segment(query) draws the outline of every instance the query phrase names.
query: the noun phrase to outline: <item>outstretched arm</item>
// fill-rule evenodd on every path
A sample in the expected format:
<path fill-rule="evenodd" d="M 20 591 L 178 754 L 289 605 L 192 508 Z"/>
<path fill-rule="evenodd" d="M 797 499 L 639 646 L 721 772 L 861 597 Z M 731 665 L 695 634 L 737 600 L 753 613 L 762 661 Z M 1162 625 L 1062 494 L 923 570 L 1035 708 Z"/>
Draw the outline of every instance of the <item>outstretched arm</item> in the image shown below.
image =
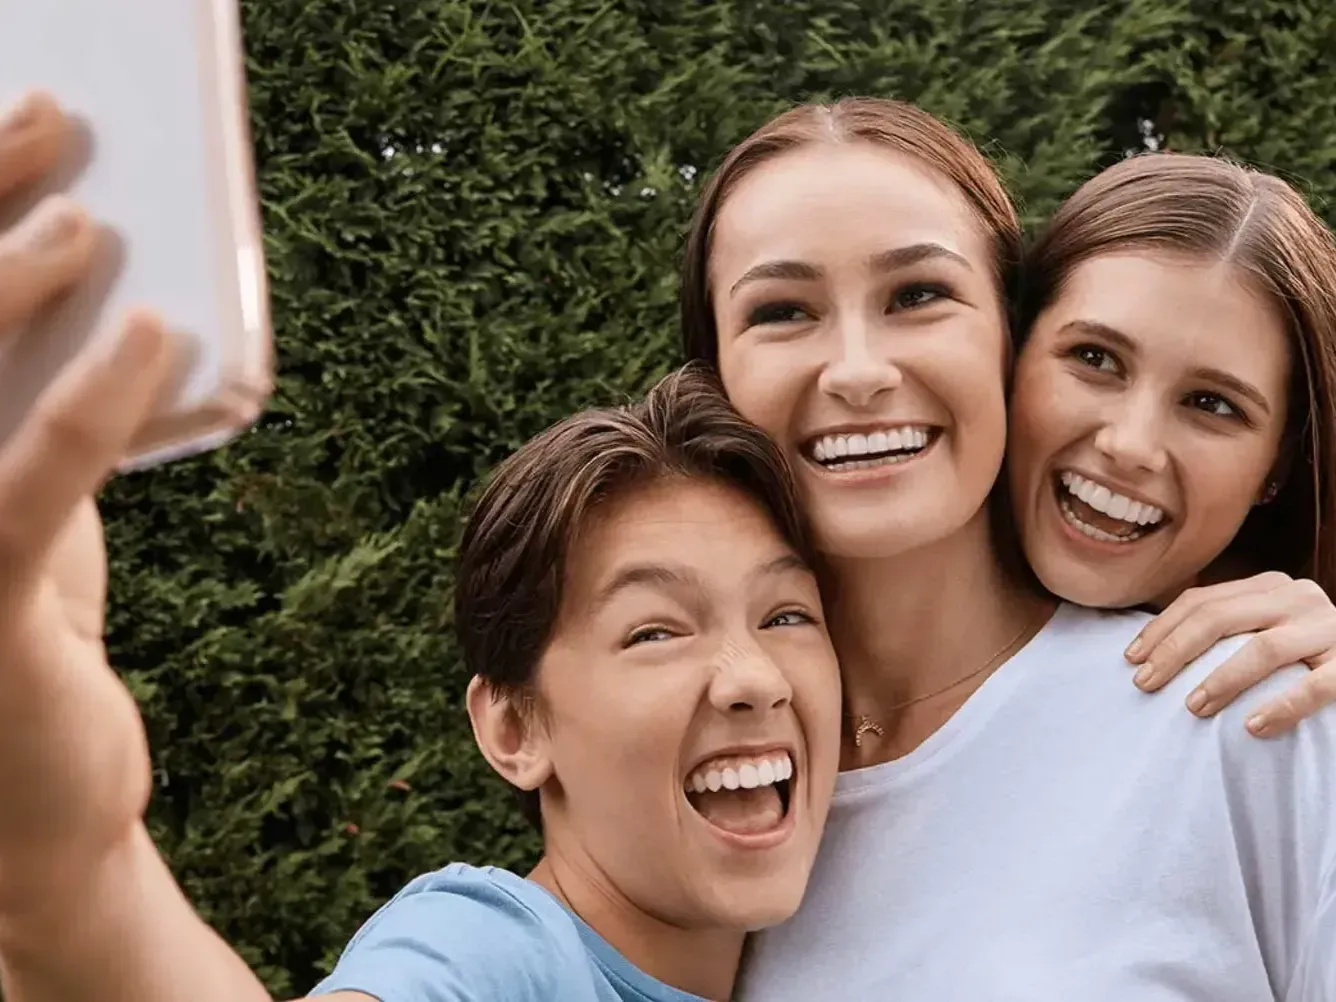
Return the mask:
<path fill-rule="evenodd" d="M 39 401 L 22 427 L 0 444 L 0 987 L 9 1002 L 270 1002 L 268 993 L 247 966 L 192 910 L 141 823 L 151 786 L 149 754 L 137 705 L 108 664 L 102 639 L 106 562 L 94 497 L 153 408 L 174 362 L 171 343 L 156 319 L 141 314 L 125 321 L 113 345 L 93 347 L 69 366 Z M 94 225 L 73 205 L 51 198 L 0 239 L 0 331 L 16 325 L 80 279 L 88 266 L 96 238 Z M 53 165 L 68 134 L 68 123 L 51 99 L 38 97 L 26 107 L 26 114 L 0 125 L 0 199 L 40 176 Z"/>
<path fill-rule="evenodd" d="M 1235 654 L 1215 669 L 1187 698 L 1188 709 L 1202 717 L 1212 716 L 1240 695 L 1280 669 L 1298 663 L 1313 669 L 1305 679 L 1249 716 L 1246 727 L 1256 736 L 1271 737 L 1287 731 L 1336 700 L 1336 606 L 1315 582 L 1272 571 L 1239 580 L 1185 591 L 1146 626 L 1125 655 L 1137 667 L 1134 682 L 1146 692 L 1155 692 L 1175 677 L 1186 665 L 1222 639 L 1244 633 L 1256 634 Z"/>

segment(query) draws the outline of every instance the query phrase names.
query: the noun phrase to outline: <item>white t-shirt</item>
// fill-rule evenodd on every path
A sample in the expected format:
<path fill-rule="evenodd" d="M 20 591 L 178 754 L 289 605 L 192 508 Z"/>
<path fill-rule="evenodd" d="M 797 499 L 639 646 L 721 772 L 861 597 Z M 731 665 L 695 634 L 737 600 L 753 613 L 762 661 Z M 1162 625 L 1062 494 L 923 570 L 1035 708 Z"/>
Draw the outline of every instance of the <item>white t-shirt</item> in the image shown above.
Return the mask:
<path fill-rule="evenodd" d="M 1336 712 L 1325 711 L 1285 737 L 1257 740 L 1243 727 L 1249 710 L 1303 677 L 1304 668 L 1286 669 L 1210 720 L 1198 720 L 1183 707 L 1187 693 L 1247 638 L 1220 643 L 1159 694 L 1141 694 L 1121 653 L 1148 618 L 1140 613 L 1103 613 L 1064 605 L 1033 641 L 988 679 L 940 731 L 902 760 L 842 774 L 810 887 L 797 917 L 752 939 L 737 997 L 742 1002 L 1156 1002 L 1160 1000 L 1336 1002 Z"/>

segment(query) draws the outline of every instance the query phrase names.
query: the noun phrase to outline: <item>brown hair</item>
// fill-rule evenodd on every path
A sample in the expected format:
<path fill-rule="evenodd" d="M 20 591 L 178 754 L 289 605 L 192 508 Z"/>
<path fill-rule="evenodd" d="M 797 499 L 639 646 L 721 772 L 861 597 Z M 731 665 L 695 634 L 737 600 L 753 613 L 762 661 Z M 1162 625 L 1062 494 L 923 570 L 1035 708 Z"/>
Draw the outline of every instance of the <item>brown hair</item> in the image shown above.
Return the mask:
<path fill-rule="evenodd" d="M 460 546 L 454 605 L 455 626 L 468 672 L 483 679 L 498 698 L 528 699 L 537 667 L 558 619 L 567 560 L 589 515 L 601 504 L 636 487 L 674 476 L 707 479 L 733 486 L 762 506 L 785 541 L 810 565 L 815 556 L 784 457 L 768 437 L 734 410 L 713 375 L 701 366 L 688 366 L 662 379 L 639 403 L 585 411 L 563 420 L 532 439 L 498 466 L 465 526 Z M 539 825 L 537 793 L 520 793 L 521 805 L 528 819 Z"/>
<path fill-rule="evenodd" d="M 720 210 L 729 193 L 759 165 L 783 153 L 809 144 L 871 143 L 915 159 L 956 186 L 971 205 L 992 242 L 1000 291 L 1007 298 L 1021 254 L 1020 225 L 1013 205 L 997 173 L 974 145 L 943 123 L 914 105 L 889 99 L 846 98 L 831 104 L 805 103 L 777 116 L 734 147 L 707 183 L 700 198 L 686 244 L 680 298 L 680 317 L 686 358 L 717 363 L 717 335 L 709 283 L 709 258 L 714 228 Z"/>
<path fill-rule="evenodd" d="M 1286 320 L 1296 359 L 1285 451 L 1291 467 L 1274 502 L 1253 509 L 1228 551 L 1256 570 L 1275 569 L 1314 579 L 1330 595 L 1336 587 L 1336 537 L 1323 514 L 1336 512 L 1336 246 L 1329 230 L 1294 189 L 1277 177 L 1216 157 L 1153 152 L 1122 161 L 1085 183 L 1057 210 L 1031 248 L 1024 266 L 1018 317 L 1020 337 L 1061 292 L 1066 280 L 1081 262 L 1101 254 L 1136 248 L 1224 260 L 1246 271 L 1273 300 Z"/>

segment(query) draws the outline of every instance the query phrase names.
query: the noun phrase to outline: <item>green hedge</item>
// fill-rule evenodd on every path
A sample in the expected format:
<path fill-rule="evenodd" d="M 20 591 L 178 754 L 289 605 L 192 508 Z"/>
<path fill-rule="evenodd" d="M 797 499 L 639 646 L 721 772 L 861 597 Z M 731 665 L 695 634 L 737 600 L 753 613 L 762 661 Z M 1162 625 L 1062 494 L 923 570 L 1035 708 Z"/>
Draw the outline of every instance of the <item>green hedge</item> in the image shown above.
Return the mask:
<path fill-rule="evenodd" d="M 362 919 L 409 876 L 456 858 L 524 867 L 536 846 L 471 744 L 447 603 L 460 502 L 480 475 L 522 440 L 572 409 L 637 391 L 675 362 L 675 273 L 682 233 L 702 177 L 731 143 L 791 101 L 853 92 L 910 98 L 963 127 L 1000 162 L 1032 221 L 1093 170 L 1141 143 L 1138 119 L 1152 119 L 1173 149 L 1218 148 L 1292 170 L 1328 195 L 1336 146 L 1335 16 L 1328 3 L 1046 0 L 513 0 L 248 0 L 244 6 L 255 136 L 282 368 L 281 389 L 261 426 L 233 448 L 113 484 L 105 503 L 113 565 L 112 650 L 147 714 L 158 772 L 151 824 L 193 900 L 283 996 L 308 991 Z"/>

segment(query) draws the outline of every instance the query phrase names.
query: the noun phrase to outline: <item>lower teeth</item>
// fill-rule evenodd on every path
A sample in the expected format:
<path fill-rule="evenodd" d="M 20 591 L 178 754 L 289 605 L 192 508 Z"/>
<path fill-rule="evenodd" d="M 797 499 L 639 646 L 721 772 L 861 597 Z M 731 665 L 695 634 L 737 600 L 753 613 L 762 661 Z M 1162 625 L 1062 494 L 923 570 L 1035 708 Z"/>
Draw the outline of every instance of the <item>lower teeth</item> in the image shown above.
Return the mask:
<path fill-rule="evenodd" d="M 1068 523 L 1089 537 L 1099 541 L 1125 543 L 1141 539 L 1145 534 L 1145 530 L 1135 529 L 1126 534 L 1114 534 L 1098 528 L 1083 521 L 1072 509 L 1066 497 L 1060 499 L 1060 507 Z"/>
<path fill-rule="evenodd" d="M 855 460 L 847 460 L 842 458 L 834 460 L 822 461 L 821 465 L 832 470 L 843 471 L 892 465 L 904 462 L 917 456 L 921 450 L 893 453 L 874 458 Z"/>

